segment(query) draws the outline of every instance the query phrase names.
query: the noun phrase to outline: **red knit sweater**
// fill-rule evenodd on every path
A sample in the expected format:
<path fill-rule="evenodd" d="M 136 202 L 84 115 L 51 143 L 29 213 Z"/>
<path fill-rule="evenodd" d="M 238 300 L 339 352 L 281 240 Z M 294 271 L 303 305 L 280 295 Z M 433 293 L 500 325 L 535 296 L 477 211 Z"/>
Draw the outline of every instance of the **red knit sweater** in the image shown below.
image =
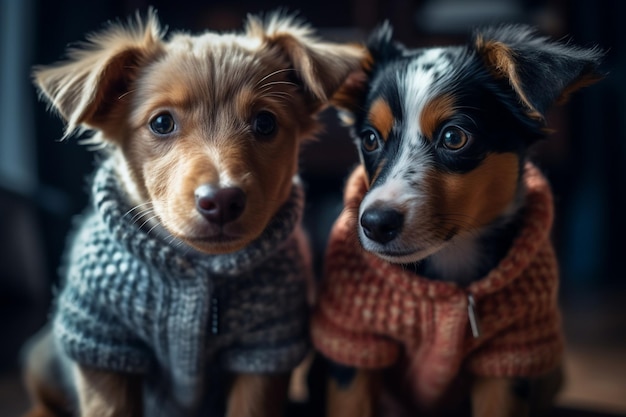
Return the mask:
<path fill-rule="evenodd" d="M 559 364 L 562 353 L 562 337 L 557 303 L 558 269 L 549 234 L 553 217 L 551 192 L 545 179 L 533 165 L 527 164 L 524 175 L 527 190 L 523 228 L 505 258 L 485 277 L 464 288 L 453 283 L 427 280 L 362 250 L 357 238 L 356 213 L 367 188 L 364 172 L 360 167 L 351 175 L 345 193 L 345 209 L 333 227 L 327 253 L 325 275 L 320 298 L 312 323 L 312 338 L 317 349 L 336 362 L 361 368 L 380 369 L 394 364 L 401 354 L 408 355 L 412 365 L 409 376 L 418 402 L 425 406 L 436 403 L 461 369 L 477 376 L 535 376 L 549 371 Z M 479 338 L 473 338 L 468 317 L 468 295 L 473 296 L 481 330 Z"/>

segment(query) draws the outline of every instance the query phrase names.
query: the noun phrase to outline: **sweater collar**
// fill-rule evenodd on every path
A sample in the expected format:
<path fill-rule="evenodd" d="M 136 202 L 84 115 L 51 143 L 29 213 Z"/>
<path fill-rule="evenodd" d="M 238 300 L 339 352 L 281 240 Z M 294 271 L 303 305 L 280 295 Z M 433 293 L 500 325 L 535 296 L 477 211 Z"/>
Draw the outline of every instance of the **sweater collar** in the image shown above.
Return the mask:
<path fill-rule="evenodd" d="M 301 219 L 304 205 L 304 192 L 296 176 L 289 198 L 270 221 L 267 227 L 258 238 L 241 250 L 227 254 L 211 255 L 200 252 L 173 237 L 161 226 L 157 226 L 160 230 L 152 230 L 135 219 L 133 207 L 129 202 L 125 193 L 120 187 L 120 181 L 115 170 L 115 163 L 112 157 L 103 162 L 95 174 L 92 186 L 93 201 L 96 213 L 114 240 L 120 243 L 124 249 L 135 257 L 165 273 L 165 276 L 194 278 L 199 276 L 204 278 L 207 272 L 218 275 L 237 275 L 252 269 L 277 252 L 292 234 Z"/>
<path fill-rule="evenodd" d="M 468 293 L 480 296 L 496 292 L 517 278 L 525 270 L 540 248 L 549 242 L 549 235 L 553 219 L 553 200 L 549 185 L 545 178 L 533 164 L 527 163 L 524 168 L 523 180 L 526 191 L 523 210 L 522 227 L 506 255 L 497 266 L 482 278 L 463 288 L 455 283 L 431 280 L 411 272 L 404 270 L 401 266 L 387 262 L 373 254 L 362 250 L 354 232 L 357 225 L 356 215 L 359 206 L 367 191 L 367 182 L 364 170 L 357 168 L 348 181 L 344 198 L 345 209 L 333 232 L 332 239 L 339 239 L 356 248 L 370 268 L 368 269 L 395 288 L 410 291 L 419 296 L 425 296 L 433 298 L 448 297 L 461 293 Z"/>

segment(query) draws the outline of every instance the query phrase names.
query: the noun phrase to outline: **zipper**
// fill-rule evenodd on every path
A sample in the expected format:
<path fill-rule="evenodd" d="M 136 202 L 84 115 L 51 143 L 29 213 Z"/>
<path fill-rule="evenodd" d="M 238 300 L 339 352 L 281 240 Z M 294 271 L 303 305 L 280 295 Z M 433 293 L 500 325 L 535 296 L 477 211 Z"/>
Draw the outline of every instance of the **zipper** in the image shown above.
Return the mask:
<path fill-rule="evenodd" d="M 211 308 L 210 306 L 211 311 L 210 318 L 211 334 L 218 335 L 220 330 L 219 327 L 219 301 L 216 295 L 211 297 Z"/>
<path fill-rule="evenodd" d="M 476 310 L 476 306 L 475 299 L 471 293 L 467 295 L 468 301 L 468 313 L 469 321 L 473 337 L 477 339 L 481 334 L 479 318 Z"/>

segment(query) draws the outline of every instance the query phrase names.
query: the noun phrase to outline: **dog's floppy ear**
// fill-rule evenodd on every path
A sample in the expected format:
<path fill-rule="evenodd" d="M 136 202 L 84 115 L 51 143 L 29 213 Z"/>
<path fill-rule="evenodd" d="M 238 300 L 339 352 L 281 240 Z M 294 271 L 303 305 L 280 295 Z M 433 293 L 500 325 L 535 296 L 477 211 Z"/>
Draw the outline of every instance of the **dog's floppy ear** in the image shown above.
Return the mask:
<path fill-rule="evenodd" d="M 248 35 L 260 37 L 269 48 L 274 48 L 290 62 L 293 67 L 296 76 L 310 100 L 314 108 L 318 109 L 329 103 L 329 99 L 342 84 L 349 74 L 359 68 L 365 55 L 365 50 L 362 46 L 355 44 L 343 44 L 321 41 L 314 37 L 310 27 L 298 21 L 295 17 L 279 13 L 274 13 L 264 20 L 254 16 L 248 16 L 246 31 Z"/>
<path fill-rule="evenodd" d="M 548 107 L 555 102 L 565 100 L 569 93 L 598 81 L 602 77 L 597 70 L 604 52 L 596 48 L 585 49 L 553 41 L 538 35 L 529 27 L 522 25 L 508 25 L 479 31 L 475 34 L 474 46 L 488 68 L 496 78 L 506 78 L 530 117 L 537 120 L 543 120 Z"/>
<path fill-rule="evenodd" d="M 87 41 L 78 48 L 68 50 L 68 58 L 53 65 L 35 67 L 33 73 L 34 81 L 41 94 L 65 120 L 67 124 L 65 138 L 77 128 L 82 127 L 97 129 L 103 129 L 116 105 L 129 90 L 131 83 L 144 62 L 160 50 L 162 33 L 155 12 L 151 9 L 144 23 L 137 15 L 137 24 L 130 24 L 126 26 L 120 24 L 112 25 L 103 31 L 89 36 Z"/>

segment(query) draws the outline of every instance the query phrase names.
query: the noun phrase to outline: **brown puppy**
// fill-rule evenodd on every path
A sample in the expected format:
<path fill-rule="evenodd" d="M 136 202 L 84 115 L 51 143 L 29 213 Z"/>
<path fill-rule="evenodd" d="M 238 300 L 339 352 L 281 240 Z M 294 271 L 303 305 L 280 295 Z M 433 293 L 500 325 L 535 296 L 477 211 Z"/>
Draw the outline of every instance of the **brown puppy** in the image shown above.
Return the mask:
<path fill-rule="evenodd" d="M 547 181 L 527 159 L 528 148 L 546 133 L 544 116 L 550 105 L 575 90 L 596 81 L 601 52 L 551 41 L 522 26 L 506 26 L 479 31 L 470 45 L 409 50 L 392 41 L 390 26 L 383 26 L 368 42 L 371 59 L 364 62 L 364 72 L 354 75 L 335 98 L 353 132 L 362 164 L 350 177 L 345 192 L 345 210 L 335 224 L 328 248 L 324 286 L 313 322 L 313 337 L 316 347 L 333 362 L 328 414 L 339 417 L 377 415 L 383 391 L 392 396 L 412 416 L 414 408 L 439 413 L 457 404 L 451 394 L 470 399 L 474 416 L 536 415 L 534 382 L 558 369 L 563 348 L 557 299 L 558 270 L 549 234 L 552 222 L 552 197 Z"/>
<path fill-rule="evenodd" d="M 66 137 L 77 131 L 94 131 L 88 142 L 104 151 L 92 184 L 94 208 L 82 218 L 69 247 L 67 273 L 57 303 L 53 324 L 31 343 L 28 354 L 26 378 L 35 403 L 30 416 L 48 416 L 72 413 L 83 416 L 194 416 L 204 411 L 208 397 L 230 396 L 223 402 L 229 416 L 280 416 L 290 373 L 306 352 L 308 252 L 299 224 L 304 197 L 297 175 L 299 145 L 319 128 L 315 117 L 351 70 L 357 69 L 362 56 L 356 48 L 316 40 L 308 27 L 287 16 L 249 17 L 243 33 L 173 34 L 166 39 L 153 11 L 145 21 L 112 26 L 88 38 L 88 42 L 70 51 L 68 60 L 35 70 L 34 77 L 42 95 L 67 123 Z"/>

